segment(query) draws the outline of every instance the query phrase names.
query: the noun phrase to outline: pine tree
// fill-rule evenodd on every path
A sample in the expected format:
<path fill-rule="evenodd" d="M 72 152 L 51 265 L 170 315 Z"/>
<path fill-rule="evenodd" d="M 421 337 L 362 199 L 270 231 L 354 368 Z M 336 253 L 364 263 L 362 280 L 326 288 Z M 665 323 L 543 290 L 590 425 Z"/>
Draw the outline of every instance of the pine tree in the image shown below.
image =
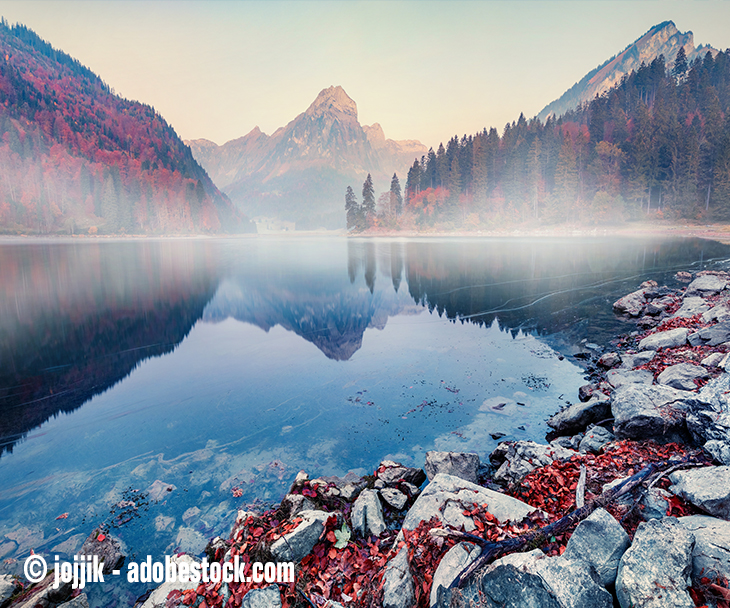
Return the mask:
<path fill-rule="evenodd" d="M 681 80 L 688 69 L 688 64 L 687 60 L 686 53 L 683 47 L 680 47 L 677 53 L 672 71 L 672 75 L 679 80 Z"/>
<path fill-rule="evenodd" d="M 374 190 L 371 174 L 369 172 L 363 185 L 362 194 L 363 199 L 362 204 L 362 213 L 364 221 L 364 227 L 368 227 L 372 226 L 375 216 L 376 205 L 375 201 Z"/>
<path fill-rule="evenodd" d="M 401 215 L 402 210 L 402 206 L 403 200 L 401 192 L 401 187 L 396 173 L 394 173 L 391 181 L 390 190 L 391 206 L 395 214 L 396 218 Z"/>
<path fill-rule="evenodd" d="M 359 227 L 360 209 L 354 192 L 350 186 L 348 186 L 346 191 L 345 204 L 347 227 L 348 231 Z"/>

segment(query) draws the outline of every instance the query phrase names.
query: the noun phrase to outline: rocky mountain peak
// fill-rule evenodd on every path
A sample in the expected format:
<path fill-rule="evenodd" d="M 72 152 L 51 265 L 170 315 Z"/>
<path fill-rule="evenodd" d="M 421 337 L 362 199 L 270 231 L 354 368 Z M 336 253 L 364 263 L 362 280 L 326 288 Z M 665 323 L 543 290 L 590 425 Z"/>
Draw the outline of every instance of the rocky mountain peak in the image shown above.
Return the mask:
<path fill-rule="evenodd" d="M 312 117 L 319 117 L 324 115 L 337 114 L 348 116 L 357 120 L 357 106 L 354 100 L 350 98 L 341 86 L 332 86 L 321 91 L 313 102 L 306 111 L 305 114 Z"/>

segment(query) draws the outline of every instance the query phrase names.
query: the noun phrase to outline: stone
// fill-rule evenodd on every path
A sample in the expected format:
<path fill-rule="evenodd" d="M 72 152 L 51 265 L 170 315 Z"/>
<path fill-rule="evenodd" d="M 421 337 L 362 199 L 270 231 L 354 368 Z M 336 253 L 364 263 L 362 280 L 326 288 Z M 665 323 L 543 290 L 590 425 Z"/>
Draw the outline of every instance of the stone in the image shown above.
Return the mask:
<path fill-rule="evenodd" d="M 598 359 L 598 364 L 604 368 L 609 369 L 620 365 L 622 361 L 621 357 L 618 353 L 614 352 L 610 352 L 603 355 Z"/>
<path fill-rule="evenodd" d="M 182 516 L 183 522 L 188 524 L 198 518 L 201 512 L 201 510 L 197 507 L 191 507 L 184 512 Z"/>
<path fill-rule="evenodd" d="M 621 369 L 633 369 L 646 364 L 653 359 L 657 351 L 648 350 L 635 354 L 622 354 L 622 362 Z"/>
<path fill-rule="evenodd" d="M 489 457 L 490 463 L 494 466 L 498 467 L 505 462 L 511 446 L 515 442 L 508 441 L 502 442 L 490 453 Z"/>
<path fill-rule="evenodd" d="M 730 321 L 724 321 L 699 330 L 691 334 L 688 338 L 690 345 L 695 346 L 718 346 L 730 341 Z"/>
<path fill-rule="evenodd" d="M 567 460 L 577 453 L 564 448 L 539 444 L 531 441 L 519 441 L 511 444 L 508 450 L 505 461 L 494 475 L 494 480 L 513 483 L 519 480 L 536 468 L 547 465 L 556 460 Z"/>
<path fill-rule="evenodd" d="M 649 303 L 645 308 L 645 314 L 650 315 L 659 315 L 665 312 L 668 307 L 674 303 L 674 298 L 670 296 L 666 296 L 655 300 Z"/>
<path fill-rule="evenodd" d="M 89 608 L 89 603 L 87 595 L 84 593 L 82 593 L 70 600 L 59 605 L 57 608 Z"/>
<path fill-rule="evenodd" d="M 614 434 L 620 439 L 671 438 L 684 430 L 684 414 L 697 395 L 693 393 L 659 385 L 643 385 L 629 384 L 618 387 L 613 394 L 611 407 L 614 418 Z"/>
<path fill-rule="evenodd" d="M 332 476 L 319 477 L 310 481 L 310 487 L 317 486 L 318 493 L 325 497 L 341 497 L 348 501 L 354 498 L 366 484 L 365 480 L 360 476 L 352 472 L 348 472 L 344 477 Z"/>
<path fill-rule="evenodd" d="M 640 289 L 623 297 L 613 303 L 613 311 L 635 317 L 640 316 L 646 304 L 645 294 L 647 289 Z"/>
<path fill-rule="evenodd" d="M 707 274 L 709 275 L 700 276 L 690 283 L 687 288 L 685 293 L 685 297 L 695 295 L 715 295 L 727 287 L 727 280 L 720 276 Z"/>
<path fill-rule="evenodd" d="M 383 608 L 412 608 L 415 603 L 415 588 L 412 574 L 410 570 L 408 555 L 408 548 L 405 544 L 398 552 L 395 557 L 391 559 L 386 567 L 383 577 Z"/>
<path fill-rule="evenodd" d="M 437 604 L 439 588 L 447 589 L 460 573 L 464 569 L 474 561 L 481 552 L 481 549 L 473 543 L 464 542 L 460 542 L 449 550 L 442 558 L 433 576 L 430 595 L 430 606 L 434 606 Z"/>
<path fill-rule="evenodd" d="M 694 608 L 694 604 L 687 590 L 690 584 L 690 575 L 692 567 L 692 553 L 695 545 L 694 536 L 676 518 L 668 517 L 661 520 L 652 520 L 639 524 L 632 545 L 624 554 L 620 562 L 616 582 L 616 594 L 622 608 Z"/>
<path fill-rule="evenodd" d="M 730 442 L 717 440 L 710 440 L 705 443 L 703 447 L 713 458 L 716 461 L 724 465 L 730 465 Z"/>
<path fill-rule="evenodd" d="M 90 534 L 84 542 L 78 554 L 90 556 L 97 556 L 99 562 L 103 562 L 103 573 L 108 574 L 122 566 L 126 557 L 123 546 L 120 541 L 99 528 L 97 528 Z M 98 538 L 103 533 L 105 537 L 103 541 L 99 541 Z"/>
<path fill-rule="evenodd" d="M 550 446 L 563 448 L 578 451 L 580 443 L 583 438 L 584 434 L 580 433 L 569 437 L 567 436 L 562 437 L 558 437 L 550 442 Z"/>
<path fill-rule="evenodd" d="M 270 585 L 263 588 L 250 590 L 243 598 L 240 608 L 281 608 L 282 604 L 280 591 L 277 585 Z"/>
<path fill-rule="evenodd" d="M 4 606 L 14 594 L 22 588 L 22 587 L 18 580 L 14 578 L 9 574 L 0 575 L 0 606 Z"/>
<path fill-rule="evenodd" d="M 405 506 L 409 497 L 399 490 L 394 488 L 384 488 L 379 491 L 380 495 L 384 502 L 397 511 L 402 510 Z"/>
<path fill-rule="evenodd" d="M 675 279 L 682 282 L 691 282 L 692 280 L 692 274 L 688 272 L 684 271 L 678 271 L 674 276 Z"/>
<path fill-rule="evenodd" d="M 352 506 L 351 517 L 353 532 L 357 533 L 364 537 L 373 536 L 379 536 L 386 528 L 383 516 L 382 507 L 376 490 L 365 489 L 360 494 Z"/>
<path fill-rule="evenodd" d="M 273 542 L 270 549 L 277 561 L 299 561 L 307 555 L 318 541 L 324 530 L 328 519 L 336 514 L 317 510 L 301 511 L 296 517 L 303 519 L 296 528 Z"/>
<path fill-rule="evenodd" d="M 547 422 L 549 426 L 559 433 L 570 433 L 585 429 L 589 423 L 602 421 L 610 417 L 611 408 L 609 397 L 600 392 L 596 392 L 589 401 L 576 403 L 569 406 L 551 417 Z"/>
<path fill-rule="evenodd" d="M 682 390 L 690 391 L 698 389 L 695 379 L 705 379 L 709 377 L 709 374 L 705 368 L 688 363 L 680 363 L 666 368 L 657 378 L 657 383 L 663 385 Z"/>
<path fill-rule="evenodd" d="M 174 590 L 184 591 L 197 588 L 200 582 L 191 582 L 185 583 L 178 581 L 166 581 L 154 590 L 143 603 L 140 608 L 166 608 L 168 594 Z M 177 565 L 184 563 L 189 564 L 198 563 L 198 561 L 189 555 L 185 554 L 171 557 L 171 561 Z"/>
<path fill-rule="evenodd" d="M 456 476 L 476 484 L 480 462 L 479 455 L 472 453 L 446 452 L 436 451 L 429 451 L 426 453 L 425 470 L 426 474 L 429 481 L 433 479 L 437 473 L 443 473 Z"/>
<path fill-rule="evenodd" d="M 578 448 L 581 453 L 591 452 L 592 453 L 598 453 L 603 446 L 615 439 L 615 435 L 603 427 L 599 426 L 590 426 L 587 430 L 580 442 Z"/>
<path fill-rule="evenodd" d="M 669 318 L 683 318 L 690 317 L 710 311 L 710 306 L 702 297 L 696 296 L 692 296 L 683 298 L 681 307 Z"/>
<path fill-rule="evenodd" d="M 508 521 L 518 522 L 537 509 L 514 498 L 477 485 L 457 477 L 445 474 L 437 474 L 434 478 L 424 489 L 408 512 L 402 524 L 403 529 L 414 530 L 421 521 L 427 521 L 434 517 L 445 523 L 459 529 L 463 524 L 465 531 L 472 531 L 476 527 L 472 518 L 462 513 L 466 510 L 470 510 L 477 506 L 486 506 L 486 510 L 490 513 L 501 523 Z"/>
<path fill-rule="evenodd" d="M 709 514 L 730 521 L 730 466 L 711 466 L 673 472 L 669 477 L 673 484 L 668 490 L 674 494 L 686 500 Z"/>
<path fill-rule="evenodd" d="M 146 490 L 149 500 L 157 502 L 164 501 L 170 493 L 176 490 L 176 486 L 172 484 L 166 483 L 160 480 L 155 480 Z"/>
<path fill-rule="evenodd" d="M 305 496 L 300 494 L 287 494 L 282 501 L 281 506 L 286 508 L 288 511 L 288 517 L 292 518 L 300 512 L 306 510 L 316 509 L 314 503 Z"/>
<path fill-rule="evenodd" d="M 570 560 L 582 560 L 588 562 L 595 568 L 601 583 L 604 587 L 615 582 L 620 559 L 631 544 L 630 538 L 621 525 L 605 509 L 598 509 L 579 524 L 568 541 L 563 557 Z"/>
<path fill-rule="evenodd" d="M 730 522 L 703 515 L 694 515 L 679 518 L 679 522 L 693 534 L 695 539 L 695 544 L 693 552 L 693 579 L 698 580 L 704 576 L 711 578 L 723 577 L 730 581 Z"/>
<path fill-rule="evenodd" d="M 407 467 L 401 464 L 388 460 L 383 460 L 376 471 L 376 477 L 385 484 L 391 486 L 395 485 L 400 481 L 404 481 L 412 484 L 418 487 L 426 480 L 426 475 L 422 469 Z"/>
<path fill-rule="evenodd" d="M 597 386 L 594 384 L 588 384 L 580 387 L 578 391 L 578 397 L 581 402 L 586 402 L 590 399 L 593 394 L 597 389 Z"/>
<path fill-rule="evenodd" d="M 726 357 L 725 353 L 719 352 L 715 352 L 706 357 L 701 361 L 701 365 L 707 367 L 718 367 L 720 362 Z"/>
<path fill-rule="evenodd" d="M 207 543 L 206 537 L 194 528 L 186 526 L 181 526 L 178 530 L 175 540 L 176 551 L 196 555 L 203 551 Z"/>
<path fill-rule="evenodd" d="M 671 348 L 681 346 L 687 343 L 687 337 L 690 331 L 685 328 L 678 328 L 670 330 L 651 334 L 640 341 L 638 347 L 640 351 L 651 350 L 655 351 L 661 348 Z"/>
<path fill-rule="evenodd" d="M 727 300 L 720 302 L 702 315 L 702 321 L 705 323 L 717 322 L 730 320 L 730 303 Z"/>
<path fill-rule="evenodd" d="M 617 388 L 620 386 L 628 384 L 652 384 L 654 380 L 654 377 L 652 372 L 648 370 L 635 370 L 614 369 L 607 371 L 606 378 L 612 387 Z"/>
<path fill-rule="evenodd" d="M 672 497 L 671 493 L 660 488 L 651 487 L 641 499 L 641 504 L 643 507 L 641 514 L 643 519 L 646 521 L 653 519 L 661 519 L 667 515 L 667 511 L 669 507 L 669 502 Z"/>

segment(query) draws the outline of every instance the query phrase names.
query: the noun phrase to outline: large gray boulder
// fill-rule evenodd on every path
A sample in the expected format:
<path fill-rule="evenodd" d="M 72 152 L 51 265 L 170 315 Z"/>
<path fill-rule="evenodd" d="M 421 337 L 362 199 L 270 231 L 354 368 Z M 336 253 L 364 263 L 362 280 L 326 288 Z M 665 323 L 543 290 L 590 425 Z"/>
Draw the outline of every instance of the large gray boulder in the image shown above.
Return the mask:
<path fill-rule="evenodd" d="M 379 536 L 386 528 L 385 522 L 383 516 L 382 507 L 376 490 L 365 489 L 360 494 L 353 505 L 351 513 L 351 520 L 353 531 L 364 537 L 367 536 Z"/>
<path fill-rule="evenodd" d="M 642 439 L 671 437 L 675 434 L 684 430 L 684 417 L 688 408 L 698 397 L 692 393 L 658 385 L 647 386 L 630 384 L 621 386 L 613 392 L 611 408 L 614 418 L 614 432 L 617 438 Z"/>
<path fill-rule="evenodd" d="M 646 300 L 645 295 L 648 289 L 644 288 L 623 296 L 613 304 L 614 311 L 619 313 L 628 315 L 634 317 L 640 316 L 646 305 Z"/>
<path fill-rule="evenodd" d="M 702 315 L 702 321 L 705 323 L 728 321 L 730 320 L 730 303 L 727 299 L 720 302 Z"/>
<path fill-rule="evenodd" d="M 688 342 L 693 346 L 716 346 L 730 341 L 730 321 L 724 321 L 697 331 L 688 336 Z"/>
<path fill-rule="evenodd" d="M 414 530 L 421 521 L 427 521 L 434 517 L 445 523 L 458 529 L 463 525 L 467 532 L 476 528 L 472 517 L 463 514 L 464 510 L 470 510 L 477 506 L 487 505 L 486 510 L 490 513 L 502 524 L 508 520 L 518 522 L 537 509 L 514 498 L 477 485 L 457 477 L 445 474 L 437 474 L 434 478 L 424 489 L 408 512 L 402 524 L 403 529 Z"/>
<path fill-rule="evenodd" d="M 624 353 L 622 356 L 622 360 L 621 369 L 633 369 L 645 365 L 655 357 L 657 351 L 647 350 L 639 353 L 631 354 Z"/>
<path fill-rule="evenodd" d="M 577 454 L 575 451 L 552 445 L 544 445 L 529 441 L 517 441 L 510 445 L 507 451 L 506 459 L 494 475 L 494 480 L 512 483 L 518 481 L 536 468 L 550 464 L 556 460 L 566 460 Z"/>
<path fill-rule="evenodd" d="M 476 545 L 472 543 L 460 542 L 449 550 L 442 558 L 433 576 L 430 597 L 430 606 L 434 606 L 437 604 L 439 588 L 448 589 L 451 584 L 461 572 L 477 558 L 482 550 Z"/>
<path fill-rule="evenodd" d="M 200 583 L 194 582 L 189 582 L 185 583 L 177 581 L 166 581 L 154 590 L 141 606 L 141 608 L 166 608 L 167 604 L 167 598 L 170 592 L 174 590 L 178 590 L 182 592 L 191 589 L 196 589 Z M 198 563 L 198 561 L 189 555 L 183 554 L 184 555 L 174 556 L 170 560 L 177 565 L 184 563 L 189 564 Z"/>
<path fill-rule="evenodd" d="M 681 346 L 687 343 L 687 338 L 690 330 L 683 328 L 677 328 L 671 330 L 655 333 L 648 336 L 641 340 L 638 346 L 640 351 L 651 350 L 655 351 L 661 348 L 671 348 Z"/>
<path fill-rule="evenodd" d="M 615 582 L 619 564 L 621 558 L 631 543 L 628 535 L 617 521 L 605 509 L 598 509 L 578 525 L 568 542 L 563 557 L 570 560 L 582 560 L 587 562 L 595 568 L 601 583 L 604 587 Z"/>
<path fill-rule="evenodd" d="M 724 464 L 730 465 L 730 374 L 723 374 L 717 378 L 707 383 L 700 391 L 698 395 L 698 400 L 689 407 L 686 419 L 687 428 L 691 435 L 694 442 L 704 447 L 715 459 Z"/>
<path fill-rule="evenodd" d="M 710 440 L 705 443 L 703 447 L 713 458 L 716 461 L 724 465 L 730 465 L 730 441 Z"/>
<path fill-rule="evenodd" d="M 429 482 L 439 473 L 443 473 L 456 476 L 476 484 L 480 462 L 479 455 L 472 453 L 449 452 L 435 451 L 430 451 L 426 452 L 425 471 Z"/>
<path fill-rule="evenodd" d="M 394 488 L 384 488 L 379 491 L 381 499 L 390 507 L 398 511 L 402 510 L 405 506 L 409 497 L 399 490 Z"/>
<path fill-rule="evenodd" d="M 616 583 L 616 595 L 622 608 L 694 608 L 694 604 L 687 590 L 690 585 L 690 575 L 692 567 L 692 554 L 695 542 L 694 537 L 677 519 L 672 517 L 642 523 L 638 526 L 632 545 L 624 554 L 620 562 Z"/>
<path fill-rule="evenodd" d="M 263 588 L 250 590 L 243 598 L 241 608 L 281 608 L 282 605 L 281 596 L 278 586 L 274 585 L 270 585 Z"/>
<path fill-rule="evenodd" d="M 703 515 L 695 515 L 679 518 L 680 523 L 695 536 L 695 545 L 693 553 L 693 579 L 698 580 L 704 576 L 711 578 L 723 577 L 730 581 L 730 522 Z"/>
<path fill-rule="evenodd" d="M 607 372 L 606 377 L 607 380 L 612 387 L 617 388 L 620 386 L 627 384 L 652 384 L 654 379 L 653 373 L 651 371 L 638 369 L 634 370 L 616 369 L 612 369 Z"/>
<path fill-rule="evenodd" d="M 689 284 L 685 293 L 685 297 L 699 295 L 715 295 L 727 287 L 727 279 L 722 276 L 711 274 L 706 274 L 697 278 Z"/>
<path fill-rule="evenodd" d="M 687 363 L 680 363 L 666 368 L 657 378 L 657 384 L 664 385 L 681 390 L 692 391 L 697 390 L 696 379 L 706 379 L 710 375 L 704 367 Z"/>
<path fill-rule="evenodd" d="M 409 565 L 408 548 L 405 544 L 398 552 L 394 558 L 390 560 L 385 570 L 383 577 L 383 608 L 412 608 L 415 603 L 415 590 L 413 577 Z"/>
<path fill-rule="evenodd" d="M 691 317 L 700 314 L 702 314 L 710 310 L 710 306 L 702 297 L 696 296 L 690 296 L 683 299 L 681 307 L 669 318 L 682 318 Z"/>
<path fill-rule="evenodd" d="M 673 484 L 668 490 L 674 494 L 686 500 L 709 514 L 730 521 L 730 466 L 713 466 L 672 472 L 669 477 Z"/>
<path fill-rule="evenodd" d="M 293 530 L 272 543 L 270 550 L 278 561 L 299 561 L 307 555 L 318 541 L 324 530 L 328 518 L 336 514 L 318 510 L 304 510 L 296 516 L 303 519 Z"/>
<path fill-rule="evenodd" d="M 587 402 L 580 402 L 572 404 L 554 415 L 546 423 L 559 433 L 570 433 L 585 429 L 588 424 L 601 421 L 610 417 L 610 400 L 608 396 L 600 392 L 595 392 Z"/>

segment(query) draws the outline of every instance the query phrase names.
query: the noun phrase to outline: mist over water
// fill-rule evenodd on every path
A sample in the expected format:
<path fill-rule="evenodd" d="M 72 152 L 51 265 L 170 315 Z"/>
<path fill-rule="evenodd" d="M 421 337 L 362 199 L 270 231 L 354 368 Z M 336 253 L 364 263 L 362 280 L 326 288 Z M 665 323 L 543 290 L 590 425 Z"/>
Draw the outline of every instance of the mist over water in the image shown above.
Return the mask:
<path fill-rule="evenodd" d="M 96 525 L 105 524 L 128 545 L 130 558 L 182 550 L 198 554 L 212 535 L 227 534 L 239 507 L 278 501 L 301 468 L 312 476 L 371 472 L 384 457 L 421 467 L 428 449 L 475 451 L 485 458 L 498 443 L 489 434 L 504 433 L 507 439 L 544 439 L 545 418 L 575 397 L 583 375 L 570 356 L 584 339 L 604 345 L 618 333 L 634 329 L 612 315 L 610 303 L 648 278 L 670 283 L 676 270 L 698 270 L 730 257 L 730 247 L 702 240 L 330 239 L 272 238 L 143 241 L 0 242 L 0 446 L 0 560 L 0 572 L 19 572 L 28 552 L 72 554 Z M 103 587 L 89 588 L 94 605 L 130 605 L 145 587 L 123 584 L 102 601 Z M 159 493 L 160 481 L 175 488 Z"/>

